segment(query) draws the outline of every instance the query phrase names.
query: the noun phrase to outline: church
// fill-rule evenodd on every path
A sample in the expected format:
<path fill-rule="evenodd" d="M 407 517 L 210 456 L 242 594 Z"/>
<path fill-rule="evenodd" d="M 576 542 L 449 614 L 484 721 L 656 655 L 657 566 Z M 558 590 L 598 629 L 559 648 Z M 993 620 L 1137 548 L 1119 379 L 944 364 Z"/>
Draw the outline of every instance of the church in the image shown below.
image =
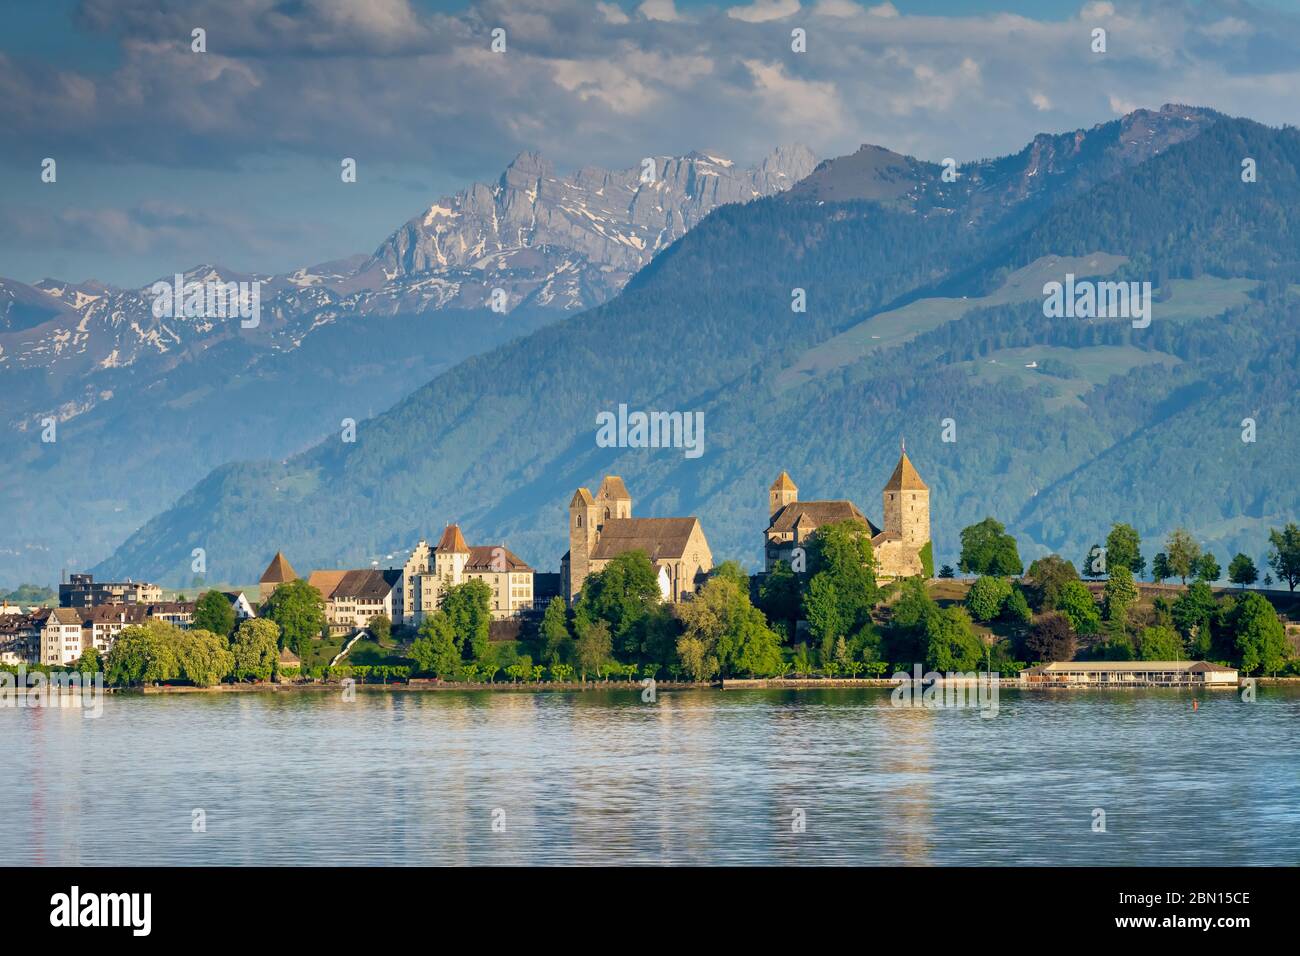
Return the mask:
<path fill-rule="evenodd" d="M 769 524 L 764 534 L 765 569 L 770 572 L 779 560 L 793 566 L 795 548 L 807 548 L 807 541 L 820 526 L 845 521 L 854 521 L 864 526 L 871 537 L 878 579 L 883 580 L 919 575 L 933 577 L 933 565 L 930 544 L 929 490 L 904 450 L 890 478 L 882 490 L 884 530 L 874 525 L 850 500 L 799 501 L 797 487 L 784 470 L 769 489 Z"/>
<path fill-rule="evenodd" d="M 595 497 L 584 486 L 576 489 L 569 506 L 569 530 L 570 549 L 561 560 L 561 574 L 565 596 L 571 604 L 576 600 L 588 575 L 603 569 L 618 555 L 638 550 L 646 553 L 655 569 L 661 594 L 666 601 L 675 603 L 693 595 L 713 567 L 712 554 L 697 517 L 632 518 L 632 500 L 621 477 L 610 475 L 604 478 Z"/>

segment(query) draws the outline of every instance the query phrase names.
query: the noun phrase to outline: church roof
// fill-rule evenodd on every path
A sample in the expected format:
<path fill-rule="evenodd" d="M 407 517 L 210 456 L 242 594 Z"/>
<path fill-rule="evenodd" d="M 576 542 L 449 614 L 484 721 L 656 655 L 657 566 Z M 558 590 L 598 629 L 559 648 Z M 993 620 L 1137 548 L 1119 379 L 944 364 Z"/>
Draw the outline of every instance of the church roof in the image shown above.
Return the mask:
<path fill-rule="evenodd" d="M 652 561 L 679 559 L 684 556 L 690 537 L 699 523 L 696 517 L 678 518 L 614 518 L 605 521 L 592 555 L 594 560 L 609 560 L 620 554 L 636 550 L 645 551 Z"/>
<path fill-rule="evenodd" d="M 903 452 L 893 473 L 883 490 L 888 491 L 904 491 L 909 490 L 928 491 L 928 487 L 922 480 L 919 474 L 904 451 Z"/>
<path fill-rule="evenodd" d="M 798 491 L 797 487 L 793 482 L 787 472 L 783 470 L 778 477 L 770 487 L 770 491 Z"/>
<path fill-rule="evenodd" d="M 616 475 L 606 475 L 597 491 L 597 497 L 605 499 L 630 500 L 630 495 L 621 477 Z"/>
<path fill-rule="evenodd" d="M 439 553 L 469 553 L 470 550 L 457 524 L 450 524 L 444 531 L 435 550 Z"/>
<path fill-rule="evenodd" d="M 575 492 L 569 506 L 572 507 L 579 505 L 591 505 L 593 501 L 592 495 L 586 487 L 580 487 Z"/>
<path fill-rule="evenodd" d="M 297 574 L 281 552 L 277 551 L 274 557 L 261 577 L 258 583 L 286 583 L 297 579 Z"/>
<path fill-rule="evenodd" d="M 865 525 L 873 536 L 880 531 L 857 508 L 850 500 L 832 500 L 830 501 L 816 501 L 796 502 L 784 506 L 773 515 L 767 532 L 785 533 L 794 531 L 796 524 L 801 531 L 815 529 L 823 525 L 847 520 L 858 521 Z"/>
<path fill-rule="evenodd" d="M 362 569 L 346 571 L 333 590 L 332 598 L 361 598 L 371 600 L 383 600 L 400 580 L 401 572 L 397 570 Z"/>

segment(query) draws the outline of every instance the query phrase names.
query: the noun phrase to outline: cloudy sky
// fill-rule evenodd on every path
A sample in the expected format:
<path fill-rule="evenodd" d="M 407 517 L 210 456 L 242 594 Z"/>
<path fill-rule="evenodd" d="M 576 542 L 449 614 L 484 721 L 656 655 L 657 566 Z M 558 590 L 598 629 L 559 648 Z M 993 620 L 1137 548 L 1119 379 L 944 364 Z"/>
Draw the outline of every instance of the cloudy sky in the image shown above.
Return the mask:
<path fill-rule="evenodd" d="M 474 180 L 492 181 L 519 150 L 539 149 L 564 169 L 590 164 L 631 168 L 645 155 L 705 150 L 748 163 L 779 143 L 803 142 L 822 158 L 850 152 L 866 141 L 929 159 L 974 159 L 1017 151 L 1035 132 L 1090 127 L 1133 109 L 1180 101 L 1276 124 L 1300 122 L 1300 0 L 891 0 L 758 0 L 738 5 L 672 0 L 53 0 L 29 4 L 0 0 L 0 275 L 31 282 L 46 276 L 137 285 L 204 261 L 243 270 L 280 271 L 374 249 L 395 227 L 439 197 Z M 344 185 L 338 172 L 344 156 L 358 160 L 358 183 Z M 44 157 L 57 159 L 57 183 L 39 180 Z M 1107 53 L 1091 52 L 1091 30 L 1107 29 Z M 207 53 L 191 52 L 191 31 L 207 31 Z M 806 30 L 807 52 L 791 51 L 791 30 Z M 506 52 L 490 50 L 494 28 L 505 29 Z"/>

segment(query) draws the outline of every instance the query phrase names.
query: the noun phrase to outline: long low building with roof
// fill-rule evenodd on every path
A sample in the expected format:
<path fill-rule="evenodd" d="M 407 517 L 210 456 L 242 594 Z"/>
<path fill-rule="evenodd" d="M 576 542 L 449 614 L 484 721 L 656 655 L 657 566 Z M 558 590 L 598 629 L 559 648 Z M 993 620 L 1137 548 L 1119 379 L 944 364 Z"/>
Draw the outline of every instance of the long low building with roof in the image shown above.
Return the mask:
<path fill-rule="evenodd" d="M 1203 661 L 1067 661 L 1038 665 L 1022 672 L 1022 680 L 1029 685 L 1108 687 L 1188 687 L 1235 688 L 1238 683 L 1238 672 L 1235 668 Z"/>

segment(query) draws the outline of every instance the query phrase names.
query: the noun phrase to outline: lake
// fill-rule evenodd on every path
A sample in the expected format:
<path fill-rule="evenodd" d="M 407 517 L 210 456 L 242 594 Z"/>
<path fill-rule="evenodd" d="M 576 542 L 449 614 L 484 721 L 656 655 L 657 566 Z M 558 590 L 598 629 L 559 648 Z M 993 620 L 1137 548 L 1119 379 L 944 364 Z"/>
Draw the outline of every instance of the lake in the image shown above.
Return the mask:
<path fill-rule="evenodd" d="M 0 775 L 0 826 L 9 838 L 9 864 L 146 864 L 781 864 L 953 865 L 970 864 L 1202 865 L 1300 864 L 1300 689 L 1261 688 L 1251 704 L 1235 693 L 1158 690 L 1059 692 L 1003 690 L 992 720 L 973 710 L 892 707 L 888 689 L 664 691 L 647 704 L 635 687 L 580 693 L 398 692 L 362 690 L 351 703 L 335 692 L 113 696 L 97 720 L 73 710 L 0 709 L 6 771 Z"/>

